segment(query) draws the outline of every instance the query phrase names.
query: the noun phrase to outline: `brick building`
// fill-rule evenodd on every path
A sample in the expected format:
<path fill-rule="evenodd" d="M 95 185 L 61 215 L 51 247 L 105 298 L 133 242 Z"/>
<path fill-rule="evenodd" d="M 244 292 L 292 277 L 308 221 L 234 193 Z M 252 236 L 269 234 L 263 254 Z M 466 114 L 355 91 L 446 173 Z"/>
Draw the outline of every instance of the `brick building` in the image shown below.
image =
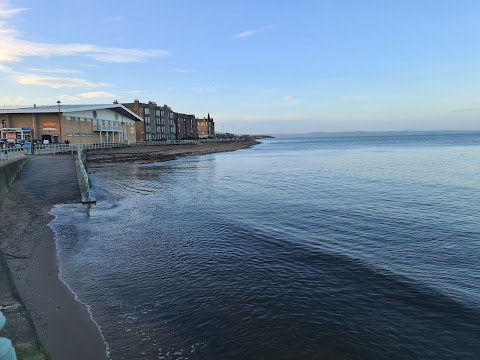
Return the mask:
<path fill-rule="evenodd" d="M 202 119 L 197 119 L 198 129 L 198 137 L 201 138 L 215 138 L 215 135 L 214 122 L 212 117 L 211 119 L 209 113 L 206 119 L 205 117 Z"/>
<path fill-rule="evenodd" d="M 177 138 L 176 133 L 177 133 L 174 118 L 174 113 L 171 108 L 166 105 L 162 106 L 158 106 L 155 102 L 150 101 L 147 103 L 141 103 L 138 99 L 131 103 L 124 103 L 123 105 L 137 115 L 142 118 L 143 122 L 136 124 L 137 141 L 175 140 Z"/>
<path fill-rule="evenodd" d="M 176 130 L 176 138 L 180 140 L 183 139 L 194 139 L 198 138 L 198 125 L 196 120 L 195 115 L 189 115 L 178 113 L 174 113 L 174 119 Z"/>
<path fill-rule="evenodd" d="M 85 143 L 136 142 L 135 124 L 143 122 L 141 118 L 120 104 L 70 105 L 60 105 L 5 109 L 0 109 L 0 118 L 1 122 L 0 137 L 11 140 L 31 140 L 36 139 L 51 143 L 61 143 L 67 140 L 73 144 Z"/>

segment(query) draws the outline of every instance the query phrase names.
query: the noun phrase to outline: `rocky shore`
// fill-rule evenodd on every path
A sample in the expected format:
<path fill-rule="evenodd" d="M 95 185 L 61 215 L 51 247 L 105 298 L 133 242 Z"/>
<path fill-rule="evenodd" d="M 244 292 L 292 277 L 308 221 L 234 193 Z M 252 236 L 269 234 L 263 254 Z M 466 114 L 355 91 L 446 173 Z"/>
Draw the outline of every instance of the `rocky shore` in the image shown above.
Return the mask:
<path fill-rule="evenodd" d="M 199 144 L 181 145 L 145 146 L 120 148 L 116 148 L 101 150 L 97 150 L 89 152 L 87 157 L 89 166 L 94 166 L 121 163 L 148 163 L 168 161 L 176 159 L 180 157 L 202 155 L 206 154 L 233 151 L 248 148 L 259 143 L 254 140 L 241 142 L 200 142 Z"/>

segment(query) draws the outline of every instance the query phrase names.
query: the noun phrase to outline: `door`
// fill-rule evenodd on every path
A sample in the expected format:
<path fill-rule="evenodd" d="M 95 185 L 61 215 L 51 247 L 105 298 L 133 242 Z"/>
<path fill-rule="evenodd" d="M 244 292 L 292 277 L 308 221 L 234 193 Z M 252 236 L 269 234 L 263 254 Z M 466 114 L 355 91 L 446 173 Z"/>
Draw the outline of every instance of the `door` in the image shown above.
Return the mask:
<path fill-rule="evenodd" d="M 42 144 L 46 143 L 44 142 L 47 141 L 47 143 L 51 143 L 52 139 L 51 135 L 47 135 L 49 134 L 45 135 L 41 135 Z"/>

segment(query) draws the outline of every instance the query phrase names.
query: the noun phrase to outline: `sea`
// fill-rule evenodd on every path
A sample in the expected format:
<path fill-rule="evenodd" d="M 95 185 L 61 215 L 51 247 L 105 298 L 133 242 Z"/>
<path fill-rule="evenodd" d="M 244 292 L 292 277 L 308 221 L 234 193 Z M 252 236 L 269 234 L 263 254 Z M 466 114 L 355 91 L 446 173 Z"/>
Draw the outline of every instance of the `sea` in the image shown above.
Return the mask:
<path fill-rule="evenodd" d="M 57 205 L 52 211 L 61 278 L 89 310 L 108 347 L 109 357 L 116 360 L 170 359 L 480 359 L 480 134 L 449 134 L 301 137 L 265 139 L 251 148 L 232 152 L 189 157 L 161 163 L 120 165 L 90 168 L 97 206 L 71 204 Z"/>

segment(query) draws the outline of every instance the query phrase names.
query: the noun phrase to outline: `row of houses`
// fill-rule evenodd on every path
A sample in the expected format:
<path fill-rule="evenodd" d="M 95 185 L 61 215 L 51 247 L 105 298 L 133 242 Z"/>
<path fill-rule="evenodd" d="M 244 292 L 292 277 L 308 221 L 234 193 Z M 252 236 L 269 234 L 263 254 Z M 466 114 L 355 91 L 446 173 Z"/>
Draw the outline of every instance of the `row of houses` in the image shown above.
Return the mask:
<path fill-rule="evenodd" d="M 174 112 L 170 107 L 166 105 L 160 106 L 156 103 L 151 101 L 147 103 L 142 103 L 136 100 L 132 103 L 127 103 L 121 104 L 143 119 L 143 123 L 139 123 L 136 131 L 143 134 L 143 140 L 147 141 L 154 140 L 161 140 L 211 138 L 215 137 L 215 132 L 213 120 L 208 113 L 206 118 L 201 119 L 191 115 Z"/>
<path fill-rule="evenodd" d="M 141 141 L 215 138 L 214 120 L 209 116 L 202 118 L 197 118 L 193 115 L 177 113 L 166 105 L 159 106 L 154 102 L 142 103 L 136 100 L 132 103 L 119 104 L 117 100 L 110 104 L 78 105 L 63 105 L 59 102 L 54 106 L 39 106 L 16 108 L 0 109 L 0 138 L 10 140 L 29 140 L 38 139 L 45 143 L 62 143 L 67 141 L 73 144 L 84 143 L 100 143 L 123 142 L 129 143 Z"/>

